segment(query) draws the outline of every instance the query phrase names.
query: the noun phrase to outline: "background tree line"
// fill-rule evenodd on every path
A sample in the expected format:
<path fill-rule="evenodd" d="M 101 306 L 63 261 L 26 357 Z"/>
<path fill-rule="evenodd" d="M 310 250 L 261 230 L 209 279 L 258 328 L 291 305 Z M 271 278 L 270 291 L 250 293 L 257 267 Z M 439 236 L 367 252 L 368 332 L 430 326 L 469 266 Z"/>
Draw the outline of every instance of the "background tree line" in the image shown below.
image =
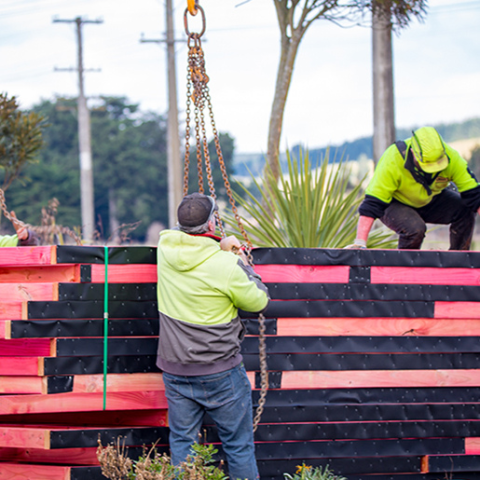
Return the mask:
<path fill-rule="evenodd" d="M 132 240 L 143 241 L 149 227 L 153 222 L 168 223 L 168 215 L 166 121 L 161 115 L 141 111 L 138 105 L 130 103 L 126 97 L 104 97 L 91 112 L 92 157 L 93 161 L 96 228 L 101 238 L 105 239 L 114 236 L 119 226 L 140 223 L 129 235 Z M 44 117 L 47 124 L 43 132 L 43 147 L 39 150 L 36 162 L 25 167 L 9 188 L 6 194 L 8 207 L 15 210 L 19 218 L 34 225 L 40 224 L 41 210 L 54 196 L 60 202 L 56 222 L 70 227 L 80 225 L 80 175 L 78 153 L 78 132 L 76 100 L 57 98 L 52 101 L 46 99 L 31 110 Z M 220 139 L 227 170 L 231 171 L 234 148 L 234 142 L 231 136 L 222 132 Z M 195 151 L 191 151 L 191 191 L 198 189 Z M 214 180 L 220 194 L 224 194 L 219 168 L 214 168 Z M 218 164 L 214 146 L 210 141 L 209 148 L 213 165 Z"/>

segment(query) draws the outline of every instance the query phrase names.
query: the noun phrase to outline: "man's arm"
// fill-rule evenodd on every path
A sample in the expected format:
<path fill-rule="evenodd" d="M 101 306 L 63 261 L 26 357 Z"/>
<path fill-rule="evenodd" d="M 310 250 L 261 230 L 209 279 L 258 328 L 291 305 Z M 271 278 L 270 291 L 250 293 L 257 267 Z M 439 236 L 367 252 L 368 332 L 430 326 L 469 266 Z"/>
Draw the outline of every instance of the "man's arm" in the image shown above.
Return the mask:
<path fill-rule="evenodd" d="M 366 248 L 367 244 L 368 237 L 375 219 L 370 217 L 361 215 L 358 222 L 357 227 L 357 232 L 356 237 L 353 244 L 345 247 L 347 249 Z"/>

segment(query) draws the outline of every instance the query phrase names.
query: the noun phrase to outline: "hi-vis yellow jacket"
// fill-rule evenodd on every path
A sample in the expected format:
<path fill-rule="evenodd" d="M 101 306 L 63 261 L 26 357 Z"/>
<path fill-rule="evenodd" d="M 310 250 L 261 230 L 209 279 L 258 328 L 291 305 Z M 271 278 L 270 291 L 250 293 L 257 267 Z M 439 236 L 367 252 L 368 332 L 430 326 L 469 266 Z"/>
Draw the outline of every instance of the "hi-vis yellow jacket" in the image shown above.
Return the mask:
<path fill-rule="evenodd" d="M 265 309 L 269 300 L 267 290 L 251 267 L 246 267 L 237 255 L 221 250 L 219 242 L 210 237 L 199 235 L 190 235 L 178 230 L 165 230 L 161 232 L 157 253 L 158 273 L 158 304 L 160 319 L 160 327 L 157 366 L 168 373 L 182 375 L 203 375 L 217 373 L 234 367 L 242 361 L 240 353 L 240 344 L 244 336 L 245 328 L 238 314 L 238 309 L 253 312 L 259 312 Z"/>
<path fill-rule="evenodd" d="M 366 198 L 359 208 L 359 214 L 376 218 L 381 217 L 383 212 L 393 199 L 414 208 L 420 208 L 430 203 L 434 196 L 440 194 L 452 181 L 460 193 L 468 192 L 479 187 L 477 180 L 468 168 L 468 164 L 455 149 L 445 144 L 445 149 L 450 161 L 448 167 L 439 173 L 434 182 L 430 185 L 431 193 L 429 194 L 423 185 L 417 182 L 405 167 L 405 161 L 410 152 L 411 138 L 405 140 L 407 148 L 405 158 L 403 157 L 395 144 L 391 145 L 385 152 L 380 159 L 373 176 L 366 190 Z M 480 205 L 480 190 L 471 198 L 467 198 L 467 204 L 475 211 Z"/>

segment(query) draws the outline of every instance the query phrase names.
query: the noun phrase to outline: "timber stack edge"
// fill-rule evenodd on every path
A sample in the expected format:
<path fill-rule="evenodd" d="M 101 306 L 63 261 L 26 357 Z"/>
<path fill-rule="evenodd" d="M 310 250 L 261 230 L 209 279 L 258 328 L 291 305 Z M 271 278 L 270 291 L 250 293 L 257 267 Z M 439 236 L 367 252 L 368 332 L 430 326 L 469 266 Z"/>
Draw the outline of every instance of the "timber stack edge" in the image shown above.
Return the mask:
<path fill-rule="evenodd" d="M 269 288 L 272 302 L 265 314 L 267 330 L 267 354 L 270 388 L 261 422 L 255 435 L 256 451 L 261 479 L 281 480 L 299 465 L 325 466 L 350 480 L 389 480 L 480 479 L 480 252 L 302 249 L 258 249 L 253 252 L 255 268 Z M 98 438 L 105 445 L 121 437 L 133 458 L 142 454 L 142 447 L 158 443 L 158 450 L 168 452 L 168 414 L 161 374 L 155 366 L 158 326 L 156 295 L 156 249 L 152 247 L 51 246 L 0 248 L 0 480 L 20 479 L 41 480 L 102 480 L 96 454 Z M 252 385 L 254 405 L 258 402 L 260 383 L 258 348 L 258 322 L 254 315 L 243 313 L 248 333 L 241 350 Z M 217 431 L 206 416 L 205 441 L 218 443 Z M 108 307 L 107 340 L 104 320 L 107 267 Z M 103 376 L 105 354 L 107 359 L 107 376 Z"/>

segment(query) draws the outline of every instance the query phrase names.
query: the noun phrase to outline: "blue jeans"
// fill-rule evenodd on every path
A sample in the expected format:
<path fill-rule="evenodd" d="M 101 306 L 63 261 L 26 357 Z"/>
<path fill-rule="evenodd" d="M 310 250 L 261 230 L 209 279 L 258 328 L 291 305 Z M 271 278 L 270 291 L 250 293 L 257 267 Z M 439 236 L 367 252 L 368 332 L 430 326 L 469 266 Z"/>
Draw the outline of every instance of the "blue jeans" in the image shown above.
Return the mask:
<path fill-rule="evenodd" d="M 168 413 L 170 432 L 169 438 L 171 451 L 172 463 L 177 465 L 184 461 L 191 452 L 191 445 L 198 441 L 204 415 L 206 411 L 216 424 L 228 464 L 230 479 L 253 480 L 258 479 L 258 473 L 255 456 L 253 439 L 251 387 L 243 364 L 229 370 L 215 374 L 199 376 L 180 376 L 163 373 L 166 395 L 168 402 Z"/>

